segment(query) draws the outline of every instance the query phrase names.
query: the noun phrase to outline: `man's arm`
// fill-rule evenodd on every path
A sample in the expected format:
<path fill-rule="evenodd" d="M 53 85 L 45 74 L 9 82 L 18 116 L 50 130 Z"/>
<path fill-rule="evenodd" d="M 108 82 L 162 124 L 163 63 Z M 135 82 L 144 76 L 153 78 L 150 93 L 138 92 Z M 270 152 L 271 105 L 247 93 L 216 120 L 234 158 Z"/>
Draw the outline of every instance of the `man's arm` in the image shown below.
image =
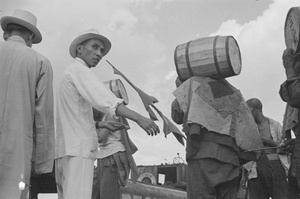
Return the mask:
<path fill-rule="evenodd" d="M 113 131 L 125 129 L 129 129 L 130 127 L 122 123 L 116 121 L 110 120 L 107 120 L 103 121 L 95 121 L 95 125 L 96 129 L 100 129 L 104 128 L 110 131 Z"/>
<path fill-rule="evenodd" d="M 135 122 L 143 129 L 147 132 L 147 134 L 152 136 L 155 135 L 160 132 L 160 131 L 157 125 L 151 119 L 147 118 L 132 110 L 128 108 L 123 104 L 119 104 L 116 109 L 116 115 L 118 116 L 122 116 Z"/>
<path fill-rule="evenodd" d="M 102 112 L 106 114 L 107 113 L 111 113 L 109 114 L 115 115 L 115 111 L 117 106 L 123 102 L 123 100 L 119 98 L 116 97 L 108 87 L 104 85 L 104 83 L 100 81 L 100 80 L 89 68 L 82 66 L 77 67 L 77 68 L 76 72 L 72 73 L 70 77 L 80 95 L 93 107 L 97 110 Z"/>
<path fill-rule="evenodd" d="M 272 140 L 262 137 L 261 136 L 262 143 L 263 141 L 264 146 L 272 147 L 276 147 L 279 146 L 279 143 L 276 142 Z"/>
<path fill-rule="evenodd" d="M 178 124 L 183 124 L 184 113 L 183 112 L 180 108 L 178 101 L 176 99 L 172 102 L 171 109 L 171 116 L 174 122 Z"/>
<path fill-rule="evenodd" d="M 160 132 L 158 127 L 151 119 L 147 118 L 124 106 L 123 100 L 116 97 L 112 92 L 112 91 L 107 88 L 91 71 L 91 70 L 84 67 L 78 67 L 79 73 L 73 76 L 73 81 L 78 91 L 84 99 L 90 103 L 94 108 L 104 113 L 109 113 L 113 115 L 122 116 L 136 122 L 138 125 L 146 131 L 148 135 L 155 135 Z"/>
<path fill-rule="evenodd" d="M 36 133 L 35 137 L 36 139 L 36 145 L 34 149 L 35 153 L 35 157 L 32 158 L 35 164 L 35 173 L 44 173 L 51 172 L 53 168 L 54 144 L 54 124 L 53 101 L 53 74 L 52 67 L 50 61 L 47 59 L 42 62 L 42 64 L 38 81 L 36 82 L 35 113 L 35 118 L 34 129 Z"/>
<path fill-rule="evenodd" d="M 290 106 L 295 107 L 300 107 L 300 86 L 299 67 L 300 62 L 299 57 L 300 59 L 300 52 L 295 55 L 293 54 L 293 50 L 289 48 L 284 51 L 283 54 L 282 58 L 285 71 L 287 78 L 287 79 L 281 86 L 280 91 L 280 95 L 283 101 L 286 101 Z"/>

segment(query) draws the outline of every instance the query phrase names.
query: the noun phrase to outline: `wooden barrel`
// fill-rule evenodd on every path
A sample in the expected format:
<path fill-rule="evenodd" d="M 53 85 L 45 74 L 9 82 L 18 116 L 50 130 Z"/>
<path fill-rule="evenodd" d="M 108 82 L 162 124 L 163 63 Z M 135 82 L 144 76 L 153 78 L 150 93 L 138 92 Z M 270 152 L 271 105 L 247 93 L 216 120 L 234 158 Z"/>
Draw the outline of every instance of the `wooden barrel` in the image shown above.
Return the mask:
<path fill-rule="evenodd" d="M 211 37 L 208 37 L 196 39 L 183 44 L 178 45 L 175 50 L 174 57 L 177 73 L 180 80 L 183 81 L 193 76 L 203 76 L 210 77 L 216 79 L 220 79 L 240 74 L 241 70 L 241 56 L 240 52 L 239 47 L 234 37 L 230 36 L 215 36 Z"/>
<path fill-rule="evenodd" d="M 108 86 L 111 91 L 116 95 L 116 97 L 123 99 L 124 99 L 124 104 L 127 105 L 129 101 L 127 93 L 125 88 L 123 84 L 120 79 L 116 79 L 112 80 L 106 81 L 103 83 Z"/>
<path fill-rule="evenodd" d="M 291 48 L 293 49 L 295 53 L 300 51 L 299 41 L 300 33 L 299 29 L 300 23 L 300 7 L 293 7 L 291 8 L 290 8 L 287 14 L 286 21 L 285 19 L 284 33 L 286 46 L 287 48 Z"/>

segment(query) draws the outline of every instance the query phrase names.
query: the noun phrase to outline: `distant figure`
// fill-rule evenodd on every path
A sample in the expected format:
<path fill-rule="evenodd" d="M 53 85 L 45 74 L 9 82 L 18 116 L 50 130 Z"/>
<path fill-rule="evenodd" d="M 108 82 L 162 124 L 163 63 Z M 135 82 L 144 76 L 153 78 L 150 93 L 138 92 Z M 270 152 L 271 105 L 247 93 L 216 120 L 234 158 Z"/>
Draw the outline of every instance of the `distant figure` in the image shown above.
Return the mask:
<path fill-rule="evenodd" d="M 264 150 L 267 155 L 268 161 L 265 161 L 262 165 L 259 161 L 257 164 L 257 178 L 250 179 L 248 183 L 249 187 L 249 195 L 250 199 L 269 199 L 270 197 L 273 199 L 289 199 L 288 192 L 287 171 L 289 167 L 288 158 L 286 154 L 280 154 L 276 153 L 276 148 L 272 149 Z M 258 128 L 264 147 L 277 147 L 281 146 L 282 140 L 282 127 L 279 122 L 265 116 L 262 111 L 263 106 L 260 100 L 256 98 L 252 98 L 246 101 L 249 108 L 250 109 Z"/>
<path fill-rule="evenodd" d="M 31 171 L 38 174 L 52 172 L 53 168 L 54 148 L 53 93 L 53 87 L 52 83 L 53 79 L 52 67 L 48 59 L 31 48 L 32 44 L 36 44 L 41 42 L 42 38 L 41 34 L 37 27 L 37 18 L 31 13 L 24 10 L 16 9 L 11 16 L 5 16 L 1 18 L 1 26 L 4 32 L 3 36 L 5 41 L 0 43 L 0 147 L 0 199 L 12 199 L 27 198 L 30 182 Z M 21 184 L 25 183 L 25 187 Z"/>
<path fill-rule="evenodd" d="M 188 164 L 187 169 L 187 199 L 210 199 L 236 199 L 240 173 L 241 160 L 238 154 L 243 151 L 239 147 L 258 146 L 262 145 L 258 135 L 254 139 L 247 143 L 239 139 L 239 134 L 252 137 L 253 133 L 251 127 L 256 124 L 247 119 L 252 115 L 247 111 L 245 102 L 239 91 L 228 83 L 225 79 L 216 80 L 206 77 L 193 76 L 182 84 L 178 78 L 176 79 L 177 90 L 173 93 L 176 98 L 172 104 L 172 119 L 178 124 L 183 124 L 183 130 L 187 135 L 186 158 Z M 250 154 L 247 161 L 255 158 L 255 154 Z M 246 113 L 242 115 L 238 114 Z"/>
<path fill-rule="evenodd" d="M 105 37 L 100 35 L 98 31 L 94 29 L 90 29 L 78 35 L 72 42 L 69 48 L 70 55 L 74 58 L 74 62 L 64 71 L 57 93 L 57 98 L 56 137 L 55 169 L 58 197 L 60 199 L 90 199 L 92 196 L 92 189 L 94 161 L 98 146 L 98 141 L 96 129 L 106 127 L 100 122 L 95 122 L 93 119 L 92 107 L 104 113 L 109 113 L 115 116 L 122 116 L 134 121 L 150 135 L 155 135 L 159 132 L 159 128 L 151 119 L 144 117 L 123 105 L 123 100 L 116 97 L 102 82 L 94 73 L 90 68 L 96 67 L 99 62 L 109 51 L 111 47 L 110 41 Z M 109 128 L 112 130 L 119 127 L 112 123 Z"/>

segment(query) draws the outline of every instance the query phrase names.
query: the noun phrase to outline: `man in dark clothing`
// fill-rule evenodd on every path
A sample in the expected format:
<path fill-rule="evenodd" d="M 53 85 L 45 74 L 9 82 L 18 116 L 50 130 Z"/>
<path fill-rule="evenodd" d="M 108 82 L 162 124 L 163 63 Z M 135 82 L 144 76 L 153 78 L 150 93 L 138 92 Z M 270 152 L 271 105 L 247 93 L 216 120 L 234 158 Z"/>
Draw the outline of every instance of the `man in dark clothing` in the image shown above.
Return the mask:
<path fill-rule="evenodd" d="M 288 79 L 281 85 L 280 90 L 280 95 L 283 101 L 287 102 L 288 106 L 287 105 L 287 110 L 292 110 L 294 107 L 294 112 L 297 112 L 294 128 L 293 128 L 295 135 L 294 145 L 291 160 L 291 166 L 289 172 L 290 173 L 289 180 L 289 186 L 290 193 L 296 193 L 289 197 L 292 198 L 299 198 L 300 178 L 300 128 L 298 128 L 298 123 L 300 103 L 300 79 L 299 75 L 300 67 L 300 53 L 294 54 L 294 52 L 291 48 L 287 48 L 283 53 L 282 57 L 286 75 Z M 294 184 L 291 183 L 294 182 Z"/>
<path fill-rule="evenodd" d="M 243 136 L 239 137 L 238 133 L 239 129 L 240 118 L 246 119 L 242 122 L 249 122 L 248 117 L 251 113 L 245 109 L 246 105 L 239 91 L 233 87 L 225 80 L 215 80 L 203 77 L 192 77 L 181 85 L 174 93 L 176 97 L 172 104 L 172 119 L 178 124 L 183 124 L 183 130 L 187 135 L 186 158 L 188 163 L 187 170 L 187 195 L 188 199 L 195 199 L 199 198 L 212 199 L 236 199 L 241 165 L 239 158 L 240 147 L 249 147 L 260 148 L 262 144 L 258 137 L 252 137 L 252 146 L 245 146 L 246 142 L 241 143 L 239 138 L 243 137 L 247 138 L 250 134 L 249 130 L 255 123 L 248 123 L 247 127 L 242 130 Z"/>
<path fill-rule="evenodd" d="M 269 199 L 270 197 L 273 199 L 291 199 L 287 197 L 288 191 L 288 183 L 286 178 L 285 167 L 282 165 L 286 165 L 286 169 L 289 165 L 287 155 L 282 153 L 277 153 L 276 149 L 272 148 L 265 151 L 267 156 L 267 160 L 260 159 L 262 160 L 257 162 L 257 178 L 249 179 L 249 193 L 250 199 Z M 279 147 L 282 142 L 282 127 L 280 123 L 270 118 L 265 116 L 262 109 L 263 106 L 260 100 L 256 98 L 252 98 L 246 101 L 248 106 L 251 111 L 258 128 L 264 147 Z"/>

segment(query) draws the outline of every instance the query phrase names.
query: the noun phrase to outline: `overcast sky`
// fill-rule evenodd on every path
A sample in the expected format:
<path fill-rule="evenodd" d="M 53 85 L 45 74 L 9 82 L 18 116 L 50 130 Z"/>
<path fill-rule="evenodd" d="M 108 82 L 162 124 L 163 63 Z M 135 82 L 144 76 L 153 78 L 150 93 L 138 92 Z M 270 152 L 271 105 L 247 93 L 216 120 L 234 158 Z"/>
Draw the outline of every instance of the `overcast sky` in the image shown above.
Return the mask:
<path fill-rule="evenodd" d="M 285 80 L 285 76 L 281 58 L 285 46 L 284 37 L 284 24 L 287 12 L 292 7 L 300 6 L 299 0 L 0 0 L 0 17 L 12 14 L 13 10 L 17 8 L 29 10 L 38 17 L 38 27 L 43 36 L 43 42 L 32 47 L 49 58 L 52 64 L 54 72 L 54 86 L 57 87 L 62 71 L 73 61 L 68 52 L 69 44 L 79 33 L 87 29 L 95 28 L 112 41 L 112 49 L 103 59 L 94 70 L 102 81 L 120 78 L 125 85 L 129 98 L 129 107 L 146 116 L 148 116 L 138 95 L 120 76 L 114 75 L 111 67 L 106 63 L 106 59 L 112 63 L 138 87 L 148 94 L 156 97 L 159 101 L 156 105 L 164 115 L 171 119 L 170 112 L 170 105 L 174 98 L 172 93 L 175 89 L 175 79 L 177 75 L 174 62 L 174 51 L 176 46 L 194 39 L 216 35 L 233 35 L 239 44 L 242 60 L 242 72 L 238 76 L 227 78 L 229 82 L 240 90 L 246 100 L 253 97 L 262 99 L 264 115 L 282 122 L 285 105 L 281 100 L 278 93 L 280 84 Z M 162 133 L 155 137 L 150 137 L 134 123 L 130 122 L 131 128 L 129 133 L 139 150 L 134 156 L 138 165 L 151 165 L 172 162 L 174 157 L 179 153 L 181 157 L 185 159 L 185 148 L 177 142 L 171 134 L 166 139 Z M 163 127 L 161 120 L 157 122 L 162 132 Z"/>

